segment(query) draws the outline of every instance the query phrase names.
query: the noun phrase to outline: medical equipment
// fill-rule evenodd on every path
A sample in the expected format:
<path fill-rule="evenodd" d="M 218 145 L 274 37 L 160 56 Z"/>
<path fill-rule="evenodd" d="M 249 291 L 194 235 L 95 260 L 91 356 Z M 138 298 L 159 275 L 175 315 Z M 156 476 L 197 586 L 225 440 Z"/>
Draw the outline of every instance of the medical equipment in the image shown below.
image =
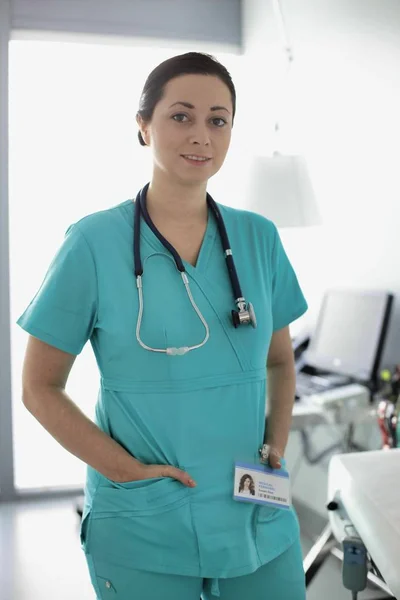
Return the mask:
<path fill-rule="evenodd" d="M 134 237 L 134 261 L 139 300 L 139 308 L 136 332 L 137 341 L 144 349 L 154 352 L 163 352 L 169 355 L 181 355 L 205 345 L 209 338 L 209 327 L 194 300 L 191 292 L 188 279 L 183 261 L 175 249 L 162 235 L 155 226 L 151 219 L 146 206 L 146 199 L 149 182 L 138 193 L 135 202 Z M 143 313 L 143 295 L 142 282 L 143 268 L 140 253 L 140 228 L 141 216 L 165 248 L 172 254 L 177 268 L 180 273 L 190 301 L 205 329 L 205 336 L 202 342 L 194 346 L 172 347 L 162 349 L 149 347 L 140 339 L 140 331 Z M 218 206 L 209 194 L 207 194 L 207 204 L 213 213 L 216 220 L 229 274 L 236 306 L 238 310 L 231 310 L 233 324 L 235 328 L 243 324 L 250 324 L 256 328 L 256 318 L 252 304 L 247 302 L 243 296 L 235 266 L 226 229 Z"/>
<path fill-rule="evenodd" d="M 367 562 L 367 551 L 361 539 L 355 535 L 347 536 L 342 541 L 343 554 L 342 577 L 343 584 L 345 588 L 351 590 L 353 593 L 353 600 L 357 599 L 358 592 L 362 591 L 366 588 L 368 571 Z"/>
<path fill-rule="evenodd" d="M 291 429 L 299 432 L 302 445 L 302 457 L 311 465 L 317 464 L 336 451 L 344 452 L 363 449 L 354 441 L 354 432 L 357 424 L 373 418 L 374 413 L 370 405 L 370 392 L 367 387 L 355 383 L 340 387 L 304 397 L 295 403 L 293 408 Z M 316 453 L 313 449 L 312 439 L 316 424 L 330 426 L 334 435 L 338 440 Z"/>
<path fill-rule="evenodd" d="M 357 413 L 362 413 L 362 409 L 370 407 L 370 396 L 368 388 L 358 383 L 351 383 L 351 384 L 323 391 L 307 396 L 301 401 L 304 405 L 313 406 L 319 406 L 325 409 L 332 409 L 341 415 L 336 414 L 330 421 L 338 423 L 348 421 L 348 414 L 352 423 L 357 417 Z"/>
<path fill-rule="evenodd" d="M 357 547 L 361 549 L 361 543 L 365 546 L 369 560 L 367 580 L 385 592 L 389 598 L 400 598 L 400 572 L 398 568 L 400 552 L 400 514 L 398 510 L 400 503 L 400 488 L 397 484 L 397 475 L 400 471 L 400 449 L 393 449 L 389 453 L 381 450 L 337 455 L 330 460 L 328 480 L 328 497 L 329 523 L 305 559 L 304 564 L 308 585 L 329 553 L 345 561 L 345 552 L 358 537 Z M 337 542 L 343 545 L 343 553 L 337 547 Z M 350 574 L 346 574 L 346 581 L 350 582 Z M 362 575 L 363 565 L 360 574 L 360 582 Z"/>
<path fill-rule="evenodd" d="M 393 375 L 388 369 L 383 370 L 379 376 L 383 384 L 383 388 L 376 394 L 376 399 L 379 401 L 377 411 L 378 424 L 381 432 L 383 449 L 390 449 L 400 447 L 400 420 L 399 416 L 400 410 L 400 365 L 396 365 Z"/>
<path fill-rule="evenodd" d="M 387 336 L 394 298 L 393 294 L 383 290 L 369 290 L 332 288 L 325 293 L 315 328 L 304 354 L 301 375 L 306 374 L 313 380 L 308 387 L 313 388 L 314 376 L 319 376 L 316 382 L 321 384 L 318 391 L 356 382 L 375 388 L 378 370 Z M 307 389 L 304 394 L 299 390 L 298 396 L 309 395 Z M 299 379 L 302 388 L 306 387 L 304 380 Z M 344 376 L 341 381 L 338 375 Z"/>

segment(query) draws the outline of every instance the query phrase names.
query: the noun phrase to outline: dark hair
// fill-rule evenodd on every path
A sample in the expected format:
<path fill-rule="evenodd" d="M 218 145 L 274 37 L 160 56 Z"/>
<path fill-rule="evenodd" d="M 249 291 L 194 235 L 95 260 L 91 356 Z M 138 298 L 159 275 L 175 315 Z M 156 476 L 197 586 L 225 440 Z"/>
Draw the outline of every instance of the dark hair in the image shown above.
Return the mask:
<path fill-rule="evenodd" d="M 233 108 L 232 123 L 235 115 L 236 105 L 236 91 L 231 77 L 228 71 L 217 59 L 207 53 L 190 52 L 185 54 L 175 56 L 162 62 L 151 72 L 146 81 L 142 92 L 137 113 L 146 123 L 151 120 L 155 107 L 163 96 L 165 85 L 172 79 L 187 74 L 215 75 L 230 89 Z M 142 146 L 146 145 L 139 130 L 138 135 L 139 141 Z"/>
<path fill-rule="evenodd" d="M 254 481 L 250 474 L 246 474 L 242 476 L 239 483 L 239 494 L 244 488 L 244 484 L 246 479 L 250 479 L 250 481 L 249 490 L 251 495 L 255 495 L 255 490 Z"/>

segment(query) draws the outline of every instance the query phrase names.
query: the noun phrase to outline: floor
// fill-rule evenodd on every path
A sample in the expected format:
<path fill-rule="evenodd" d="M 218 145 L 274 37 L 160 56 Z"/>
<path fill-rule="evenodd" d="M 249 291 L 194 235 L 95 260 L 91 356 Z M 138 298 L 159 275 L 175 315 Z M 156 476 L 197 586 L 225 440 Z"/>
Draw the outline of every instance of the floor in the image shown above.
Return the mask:
<path fill-rule="evenodd" d="M 71 499 L 9 504 L 0 504 L 0 600 L 95 600 L 95 595 L 90 582 L 83 553 L 79 541 L 79 518 L 75 510 L 75 502 Z M 307 600 L 351 600 L 351 594 L 341 586 L 340 562 L 331 556 L 307 589 Z M 381 592 L 373 590 L 364 592 L 359 595 L 359 600 L 370 600 L 383 597 Z M 302 538 L 304 554 L 308 551 L 313 543 L 306 538 Z"/>

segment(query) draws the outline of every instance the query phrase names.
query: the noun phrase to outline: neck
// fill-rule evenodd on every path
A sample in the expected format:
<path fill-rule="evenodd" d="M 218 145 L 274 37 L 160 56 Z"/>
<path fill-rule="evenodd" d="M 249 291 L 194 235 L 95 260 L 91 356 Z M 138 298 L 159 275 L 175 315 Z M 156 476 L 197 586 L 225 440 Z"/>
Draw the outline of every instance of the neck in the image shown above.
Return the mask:
<path fill-rule="evenodd" d="M 148 189 L 146 205 L 151 218 L 158 221 L 185 225 L 186 224 L 193 224 L 207 219 L 208 210 L 206 199 L 206 183 L 188 185 L 157 176 L 154 174 Z"/>

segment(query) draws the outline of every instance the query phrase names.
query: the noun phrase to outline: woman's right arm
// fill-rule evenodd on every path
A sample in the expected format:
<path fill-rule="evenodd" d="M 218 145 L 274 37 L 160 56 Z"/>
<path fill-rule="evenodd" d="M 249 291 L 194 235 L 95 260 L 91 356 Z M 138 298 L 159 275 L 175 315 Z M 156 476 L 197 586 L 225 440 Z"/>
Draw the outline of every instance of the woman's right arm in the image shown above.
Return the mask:
<path fill-rule="evenodd" d="M 163 465 L 145 465 L 134 458 L 119 444 L 103 431 L 85 415 L 66 393 L 65 387 L 76 356 L 65 352 L 46 343 L 32 336 L 29 336 L 22 374 L 23 394 L 22 399 L 25 407 L 58 442 L 68 451 L 112 481 L 122 482 L 159 477 L 172 477 L 191 487 L 189 475 L 173 466 Z"/>

